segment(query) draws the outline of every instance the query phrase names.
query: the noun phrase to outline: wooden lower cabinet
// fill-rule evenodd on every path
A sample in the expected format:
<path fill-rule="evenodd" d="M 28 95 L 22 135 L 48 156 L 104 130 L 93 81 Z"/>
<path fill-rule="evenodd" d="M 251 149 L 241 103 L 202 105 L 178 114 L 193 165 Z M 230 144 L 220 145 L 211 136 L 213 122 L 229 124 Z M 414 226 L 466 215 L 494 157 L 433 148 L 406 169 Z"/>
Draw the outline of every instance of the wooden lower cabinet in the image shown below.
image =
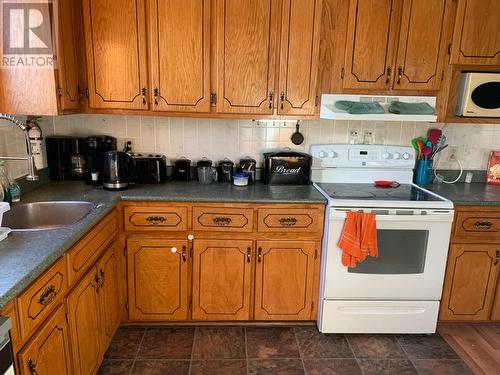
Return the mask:
<path fill-rule="evenodd" d="M 257 241 L 257 259 L 255 283 L 255 320 L 310 320 L 311 313 L 313 306 L 313 289 L 315 261 L 317 254 L 315 242 L 309 241 Z"/>
<path fill-rule="evenodd" d="M 193 245 L 193 279 L 192 320 L 250 320 L 251 267 L 253 254 L 253 240 L 236 240 L 194 240 Z"/>
<path fill-rule="evenodd" d="M 86 274 L 68 296 L 66 301 L 69 319 L 70 332 L 72 348 L 74 374 L 79 375 L 85 375 L 96 374 L 101 362 L 104 350 L 103 345 L 100 313 L 99 290 L 99 284 L 96 266 Z"/>
<path fill-rule="evenodd" d="M 134 320 L 188 320 L 188 242 L 184 240 L 171 240 L 156 238 L 135 238 L 127 240 L 127 252 L 129 307 L 129 319 Z"/>
<path fill-rule="evenodd" d="M 500 251 L 500 245 L 482 244 L 452 244 L 450 248 L 443 297 L 441 303 L 440 320 L 444 321 L 449 320 L 480 321 L 490 319 L 494 297 L 497 285 Z"/>
<path fill-rule="evenodd" d="M 27 344 L 22 351 L 18 353 L 19 366 L 21 375 L 32 375 L 36 374 L 41 375 L 46 374 L 69 375 L 73 374 L 71 364 L 69 336 L 68 335 L 68 327 L 65 315 L 64 306 L 60 305 Z"/>

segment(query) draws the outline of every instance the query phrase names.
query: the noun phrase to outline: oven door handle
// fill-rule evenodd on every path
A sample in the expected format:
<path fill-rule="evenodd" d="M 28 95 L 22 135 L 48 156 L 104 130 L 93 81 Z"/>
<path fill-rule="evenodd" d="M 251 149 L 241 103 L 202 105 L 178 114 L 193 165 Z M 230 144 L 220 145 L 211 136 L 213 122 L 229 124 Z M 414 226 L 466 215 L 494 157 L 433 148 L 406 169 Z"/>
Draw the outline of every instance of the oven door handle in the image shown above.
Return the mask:
<path fill-rule="evenodd" d="M 424 215 L 386 215 L 382 214 L 376 216 L 376 221 L 379 222 L 452 222 L 453 218 L 453 212 L 449 213 Z M 330 217 L 334 220 L 340 220 L 344 221 L 346 218 L 346 212 L 333 212 Z"/>

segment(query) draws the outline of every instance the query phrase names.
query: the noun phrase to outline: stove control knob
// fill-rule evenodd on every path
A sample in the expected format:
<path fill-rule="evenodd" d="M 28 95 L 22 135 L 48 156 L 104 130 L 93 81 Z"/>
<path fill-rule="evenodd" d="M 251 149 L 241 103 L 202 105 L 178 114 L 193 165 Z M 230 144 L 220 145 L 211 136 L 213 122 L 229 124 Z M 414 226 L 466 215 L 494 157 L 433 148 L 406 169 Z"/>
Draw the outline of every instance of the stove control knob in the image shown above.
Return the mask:
<path fill-rule="evenodd" d="M 329 153 L 328 151 L 328 157 L 331 158 L 335 158 L 337 156 L 335 152 L 334 151 L 330 151 Z"/>
<path fill-rule="evenodd" d="M 410 154 L 406 152 L 402 155 L 402 156 L 404 160 L 409 160 L 410 158 Z"/>
<path fill-rule="evenodd" d="M 397 160 L 401 158 L 401 154 L 397 152 L 396 151 L 393 155 L 393 159 Z"/>
<path fill-rule="evenodd" d="M 382 154 L 382 158 L 388 160 L 386 159 L 390 159 L 391 155 L 389 152 L 385 152 Z"/>
<path fill-rule="evenodd" d="M 319 157 L 321 158 L 325 158 L 328 157 L 328 153 L 325 151 L 320 151 L 319 153 Z"/>

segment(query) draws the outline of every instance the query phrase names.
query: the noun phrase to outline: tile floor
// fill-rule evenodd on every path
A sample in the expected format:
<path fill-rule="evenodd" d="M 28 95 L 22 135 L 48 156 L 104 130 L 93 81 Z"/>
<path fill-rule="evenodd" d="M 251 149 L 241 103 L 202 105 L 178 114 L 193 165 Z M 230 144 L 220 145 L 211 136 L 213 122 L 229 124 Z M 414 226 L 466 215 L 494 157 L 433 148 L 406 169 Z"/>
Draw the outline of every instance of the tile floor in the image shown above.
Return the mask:
<path fill-rule="evenodd" d="M 406 374 L 429 375 L 433 374 L 448 375 L 472 374 L 468 367 L 439 335 L 428 336 L 424 335 L 401 336 L 395 335 L 324 335 L 319 333 L 315 327 L 186 327 L 137 327 L 124 326 L 119 328 L 107 352 L 98 374 L 117 375 L 127 374 L 140 375 L 200 375 L 220 374 L 225 375 L 254 374 L 265 375 L 295 375 L 304 374 L 313 375 L 334 374 L 357 375 Z"/>

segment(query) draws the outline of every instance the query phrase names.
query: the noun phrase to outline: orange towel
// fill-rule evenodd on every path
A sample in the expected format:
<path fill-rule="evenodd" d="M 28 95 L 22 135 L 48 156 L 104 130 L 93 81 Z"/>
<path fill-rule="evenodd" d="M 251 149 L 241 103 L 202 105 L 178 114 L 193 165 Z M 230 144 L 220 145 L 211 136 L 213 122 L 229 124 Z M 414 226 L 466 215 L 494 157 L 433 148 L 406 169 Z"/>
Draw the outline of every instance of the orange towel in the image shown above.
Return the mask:
<path fill-rule="evenodd" d="M 378 257 L 376 222 L 376 215 L 372 213 L 352 212 L 347 212 L 346 219 L 341 237 L 338 244 L 339 248 L 343 250 L 342 261 L 343 265 L 350 268 L 355 268 L 357 264 L 365 260 L 367 256 Z"/>

